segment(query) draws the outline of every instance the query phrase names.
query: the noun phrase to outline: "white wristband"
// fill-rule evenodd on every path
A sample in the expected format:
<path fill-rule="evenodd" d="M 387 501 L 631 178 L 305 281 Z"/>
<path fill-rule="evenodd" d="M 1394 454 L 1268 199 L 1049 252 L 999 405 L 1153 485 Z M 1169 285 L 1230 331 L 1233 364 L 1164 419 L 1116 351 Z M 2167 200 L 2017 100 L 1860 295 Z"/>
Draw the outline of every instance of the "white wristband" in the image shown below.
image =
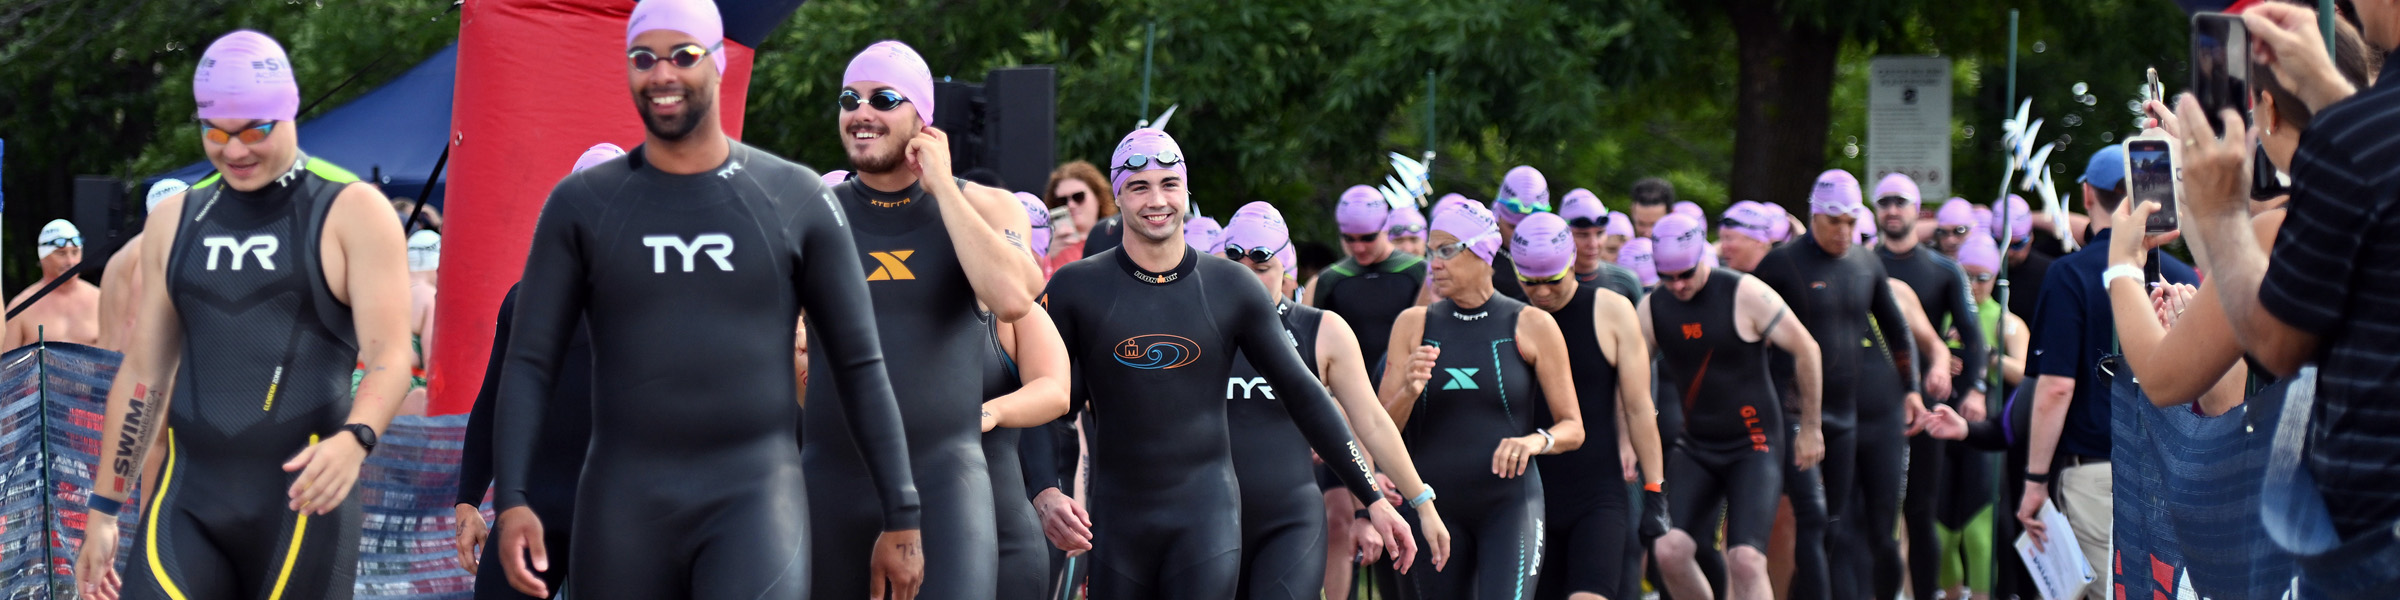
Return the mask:
<path fill-rule="evenodd" d="M 1555 445 L 1555 439 L 1554 435 L 1546 431 L 1546 429 L 1537 429 L 1536 433 L 1545 438 L 1545 445 L 1538 454 L 1548 455 Z"/>
<path fill-rule="evenodd" d="M 2145 274 L 2141 268 L 2123 264 L 2117 264 L 2109 267 L 2103 271 L 2102 276 L 2104 289 L 2109 289 L 2115 280 L 2122 278 L 2129 278 L 2134 280 L 2138 283 L 2144 280 Z"/>

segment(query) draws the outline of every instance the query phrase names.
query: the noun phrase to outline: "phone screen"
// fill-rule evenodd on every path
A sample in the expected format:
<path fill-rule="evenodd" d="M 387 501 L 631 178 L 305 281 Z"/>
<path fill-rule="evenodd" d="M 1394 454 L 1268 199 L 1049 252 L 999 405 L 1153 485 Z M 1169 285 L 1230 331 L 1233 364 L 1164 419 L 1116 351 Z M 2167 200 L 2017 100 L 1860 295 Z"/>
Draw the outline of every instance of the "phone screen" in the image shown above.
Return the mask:
<path fill-rule="evenodd" d="M 2150 139 L 2129 141 L 2125 144 L 2128 173 L 2126 202 L 2157 202 L 2161 209 L 2152 215 L 2146 223 L 2146 229 L 2153 232 L 2170 231 L 2177 228 L 2174 168 L 2168 141 Z"/>
<path fill-rule="evenodd" d="M 2251 103 L 2249 43 L 2245 24 L 2236 16 L 2214 13 L 2194 15 L 2192 22 L 2191 88 L 2212 127 L 2221 134 L 2225 130 L 2219 113 L 2226 108 L 2238 109 L 2247 120 Z"/>

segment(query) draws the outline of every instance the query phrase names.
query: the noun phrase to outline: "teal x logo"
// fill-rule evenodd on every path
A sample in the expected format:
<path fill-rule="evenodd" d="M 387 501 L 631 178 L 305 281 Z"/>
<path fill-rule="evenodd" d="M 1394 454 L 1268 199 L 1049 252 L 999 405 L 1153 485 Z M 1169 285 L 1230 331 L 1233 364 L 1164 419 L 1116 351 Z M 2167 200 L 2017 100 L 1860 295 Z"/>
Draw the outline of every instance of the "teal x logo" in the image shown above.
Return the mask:
<path fill-rule="evenodd" d="M 1480 389 L 1472 378 L 1480 370 L 1476 368 L 1444 368 L 1452 378 L 1440 389 L 1447 390 L 1467 390 Z"/>

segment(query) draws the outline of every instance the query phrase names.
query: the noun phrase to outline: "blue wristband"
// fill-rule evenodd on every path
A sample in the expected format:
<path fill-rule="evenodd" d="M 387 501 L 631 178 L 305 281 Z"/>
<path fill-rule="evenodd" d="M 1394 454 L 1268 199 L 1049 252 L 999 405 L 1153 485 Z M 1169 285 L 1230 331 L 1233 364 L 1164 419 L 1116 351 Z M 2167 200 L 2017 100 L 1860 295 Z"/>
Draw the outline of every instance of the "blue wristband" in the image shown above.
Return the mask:
<path fill-rule="evenodd" d="M 1427 484 L 1420 493 L 1406 502 L 1406 505 L 1411 508 L 1415 508 L 1427 502 L 1434 500 L 1436 495 L 1433 488 Z"/>
<path fill-rule="evenodd" d="M 119 515 L 124 507 L 123 502 L 94 493 L 89 495 L 87 505 L 91 511 L 115 517 Z"/>

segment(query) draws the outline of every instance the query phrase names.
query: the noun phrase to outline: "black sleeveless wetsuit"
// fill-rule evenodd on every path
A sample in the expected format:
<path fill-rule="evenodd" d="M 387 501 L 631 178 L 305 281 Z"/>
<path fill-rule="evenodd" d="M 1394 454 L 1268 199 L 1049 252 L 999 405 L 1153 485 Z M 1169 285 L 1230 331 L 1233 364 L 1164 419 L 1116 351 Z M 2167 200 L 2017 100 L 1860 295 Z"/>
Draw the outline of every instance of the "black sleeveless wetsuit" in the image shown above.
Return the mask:
<path fill-rule="evenodd" d="M 1307 441 L 1277 399 L 1275 389 L 1246 358 L 1237 354 L 1226 388 L 1227 413 L 1234 466 L 1241 490 L 1242 560 L 1237 598 L 1252 600 L 1315 600 L 1323 595 L 1328 527 L 1324 501 Z M 1278 302 L 1279 319 L 1293 346 L 1312 375 L 1323 376 L 1317 370 L 1316 345 L 1324 311 L 1287 302 Z"/>
<path fill-rule="evenodd" d="M 1227 259 L 1184 249 L 1182 261 L 1168 273 L 1144 272 L 1119 248 L 1066 265 L 1057 272 L 1042 300 L 1063 335 L 1075 371 L 1071 405 L 1091 407 L 1091 476 L 1088 502 L 1095 536 L 1090 575 L 1092 599 L 1233 599 L 1241 558 L 1240 498 L 1233 463 L 1226 402 L 1221 387 L 1231 374 L 1237 351 L 1259 370 L 1314 451 L 1336 466 L 1339 477 L 1363 504 L 1380 499 L 1358 447 L 1335 404 L 1294 351 L 1271 299 L 1249 269 Z"/>
<path fill-rule="evenodd" d="M 1514 335 L 1525 304 L 1496 293 L 1476 309 L 1462 309 L 1445 297 L 1426 307 L 1423 344 L 1441 349 L 1432 375 L 1401 433 L 1424 481 L 1441 493 L 1437 504 L 1452 536 L 1452 555 L 1445 570 L 1412 569 L 1409 574 L 1419 598 L 1531 599 L 1542 566 L 1544 501 L 1541 463 L 1530 463 L 1524 475 L 1506 480 L 1492 473 L 1493 456 L 1502 439 L 1529 435 L 1550 423 L 1534 420 L 1547 412 L 1534 371 L 1523 359 Z M 1420 531 L 1418 564 L 1431 565 Z M 1411 510 L 1412 525 L 1422 527 Z"/>
<path fill-rule="evenodd" d="M 667 173 L 645 164 L 644 148 L 568 176 L 551 193 L 536 227 L 523 277 L 496 425 L 498 508 L 525 507 L 534 451 L 571 332 L 582 314 L 593 342 L 592 438 L 577 498 L 570 589 L 622 598 L 805 598 L 809 585 L 807 494 L 798 444 L 799 401 L 791 352 L 795 320 L 806 309 L 813 389 L 838 384 L 845 393 L 816 403 L 823 410 L 839 401 L 873 478 L 847 494 L 880 497 L 884 528 L 917 529 L 920 515 L 899 412 L 887 379 L 866 279 L 848 222 L 816 172 L 734 142 L 725 164 L 692 176 Z"/>
<path fill-rule="evenodd" d="M 976 299 L 933 196 L 915 184 L 896 193 L 875 190 L 854 178 L 831 189 L 847 217 L 872 299 L 875 324 L 888 359 L 885 363 L 907 435 L 910 461 L 924 505 L 925 570 L 929 575 L 919 597 L 929 600 L 990 600 L 997 576 L 994 507 L 979 425 L 983 394 L 981 373 L 963 366 L 979 364 L 989 347 L 990 331 L 978 317 Z M 809 410 L 805 414 L 802 454 L 809 486 L 813 598 L 866 598 L 872 545 L 885 528 L 871 499 L 856 492 L 871 479 L 846 428 L 846 411 L 835 399 L 842 387 L 825 379 L 832 362 L 821 365 L 812 342 Z"/>
<path fill-rule="evenodd" d="M 527 505 L 545 519 L 545 549 L 555 557 L 571 556 L 571 535 L 576 488 L 590 441 L 592 360 L 588 327 L 578 326 L 566 350 L 543 422 L 527 492 Z M 473 406 L 461 451 L 459 489 L 455 504 L 481 505 L 493 478 L 494 461 L 492 453 L 493 423 L 518 295 L 513 283 L 501 304 L 483 383 Z M 514 589 L 503 576 L 477 577 L 474 592 L 477 600 L 515 600 L 532 598 Z M 535 573 L 555 592 L 562 589 L 570 566 L 564 561 L 553 561 L 549 570 Z M 497 540 L 487 540 L 479 565 L 500 565 Z"/>
<path fill-rule="evenodd" d="M 340 431 L 353 408 L 349 376 L 359 355 L 351 309 L 332 295 L 322 267 L 322 233 L 336 197 L 357 177 L 329 163 L 301 155 L 287 174 L 254 192 L 236 191 L 214 175 L 188 191 L 166 269 L 166 283 L 184 339 L 167 417 L 162 470 L 122 573 L 125 598 L 351 598 L 358 559 L 363 489 L 355 491 L 330 515 L 302 515 L 288 509 L 287 491 L 297 475 L 280 466 L 306 447 Z M 118 395 L 146 396 L 136 391 L 117 391 Z"/>
<path fill-rule="evenodd" d="M 1413 306 L 1421 288 L 1425 285 L 1428 266 L 1423 257 L 1395 250 L 1377 264 L 1361 266 L 1355 259 L 1347 257 L 1324 270 L 1315 283 L 1312 305 L 1339 315 L 1354 328 L 1363 350 L 1362 359 L 1369 368 L 1370 384 L 1379 384 L 1382 370 L 1375 367 L 1388 350 L 1393 321 L 1403 312 Z"/>
<path fill-rule="evenodd" d="M 1728 546 L 1748 546 L 1763 552 L 1782 488 L 1781 477 L 1786 443 L 1779 400 L 1767 372 L 1769 343 L 1764 335 L 1757 341 L 1743 341 L 1736 319 L 1739 285 L 1745 274 L 1712 268 L 1706 285 L 1689 301 L 1677 300 L 1672 293 L 1656 292 L 1650 297 L 1652 325 L 1659 351 L 1661 380 L 1674 381 L 1684 410 L 1684 427 L 1678 436 L 1683 451 L 1671 454 L 1666 474 L 1675 526 L 1691 535 L 1701 548 L 1714 548 L 1719 502 L 1725 503 L 1725 539 Z"/>
<path fill-rule="evenodd" d="M 1618 399 L 1618 370 L 1602 350 L 1595 329 L 1596 294 L 1614 293 L 1596 286 L 1583 285 L 1563 308 L 1552 314 L 1565 337 L 1568 356 L 1587 439 L 1580 448 L 1561 454 L 1535 457 L 1542 470 L 1546 511 L 1546 551 L 1537 598 L 1562 599 L 1577 591 L 1618 597 L 1626 574 L 1625 556 L 1631 535 L 1628 516 L 1629 498 L 1621 475 L 1622 455 L 1616 435 L 1620 411 Z M 1550 421 L 1546 402 L 1538 411 L 1537 422 Z"/>
<path fill-rule="evenodd" d="M 981 434 L 981 445 L 989 469 L 997 546 L 997 586 L 993 597 L 997 600 L 1043 600 L 1048 592 L 1049 548 L 1026 489 L 1028 476 L 1019 455 L 1024 429 L 997 427 Z M 978 315 L 985 320 L 990 350 L 983 360 L 982 395 L 989 401 L 1014 392 L 1023 386 L 1017 366 L 998 336 L 998 321 L 986 312 Z"/>

